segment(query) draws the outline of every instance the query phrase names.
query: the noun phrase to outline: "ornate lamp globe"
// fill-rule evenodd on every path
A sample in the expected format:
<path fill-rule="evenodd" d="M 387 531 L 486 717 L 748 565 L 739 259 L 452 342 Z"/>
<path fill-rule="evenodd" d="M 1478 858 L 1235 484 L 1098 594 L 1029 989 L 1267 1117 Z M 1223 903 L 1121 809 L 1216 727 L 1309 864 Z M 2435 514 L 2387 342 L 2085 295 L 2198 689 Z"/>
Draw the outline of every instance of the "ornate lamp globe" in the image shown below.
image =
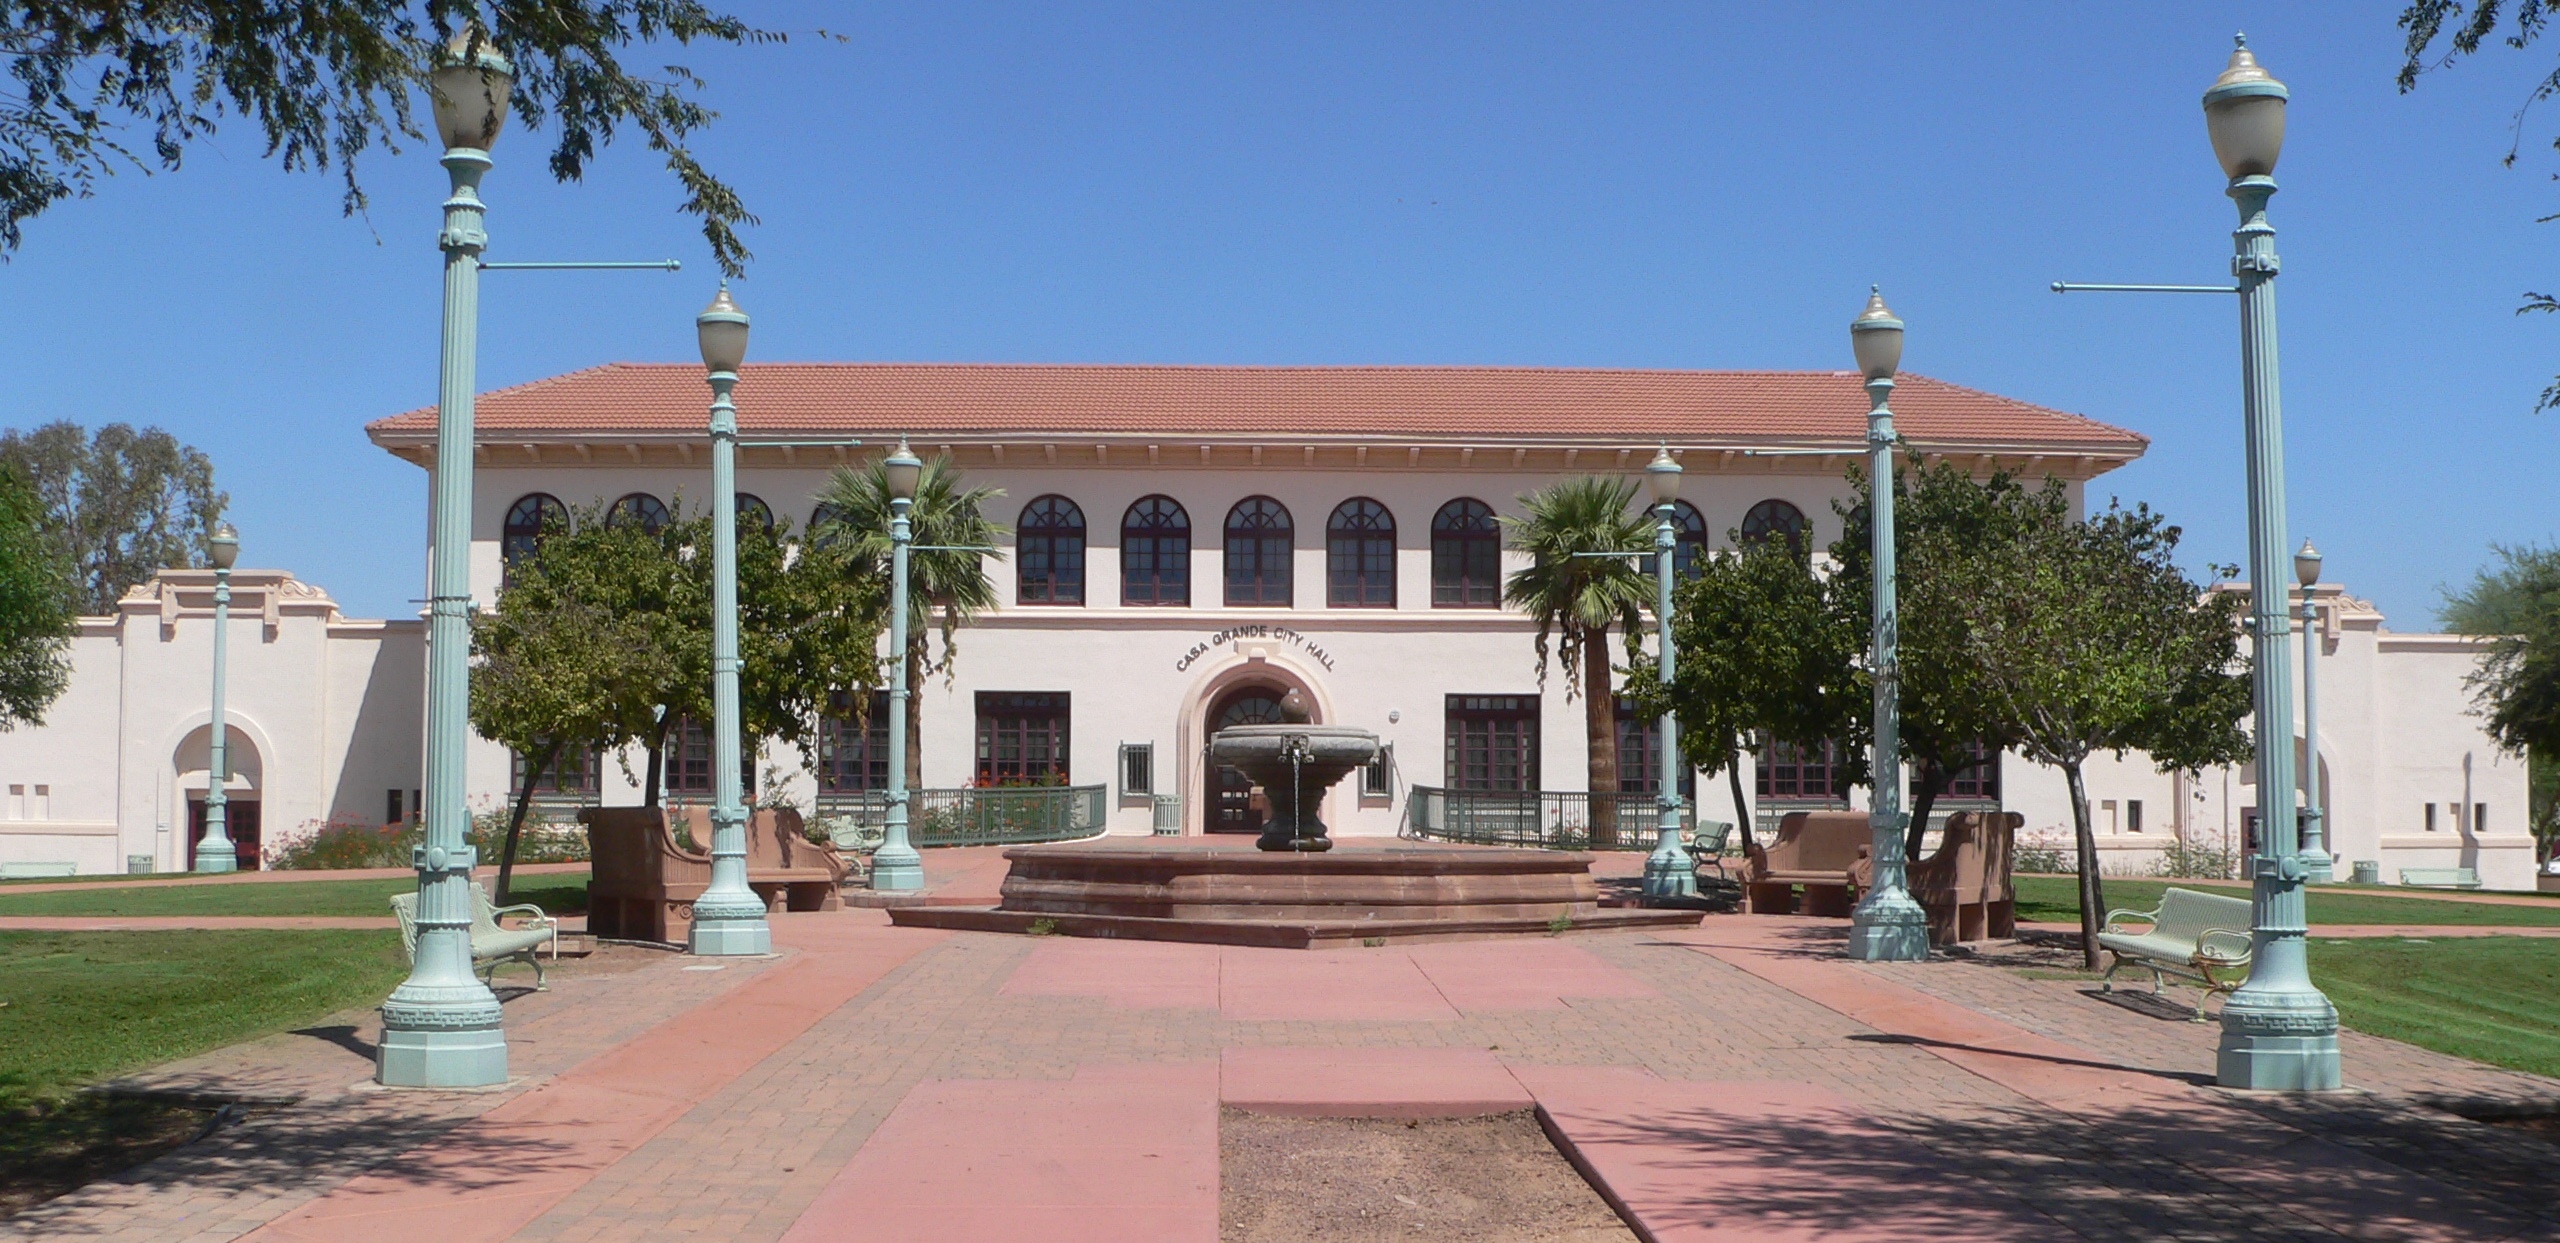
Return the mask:
<path fill-rule="evenodd" d="M 2318 582 L 2323 557 L 2307 538 L 2301 548 L 2295 555 L 2293 561 L 2298 584 L 2307 590 Z"/>
<path fill-rule="evenodd" d="M 883 463 L 891 496 L 900 499 L 912 499 L 917 488 L 923 463 L 912 452 L 903 435 L 897 448 Z"/>
<path fill-rule="evenodd" d="M 481 31 L 469 30 L 456 35 L 439 56 L 439 65 L 430 75 L 430 92 L 437 131 L 447 149 L 489 149 L 503 125 L 512 84 L 512 66 Z"/>
<path fill-rule="evenodd" d="M 1892 313 L 1883 301 L 1878 287 L 1872 286 L 1870 301 L 1851 326 L 1853 351 L 1860 371 L 1868 381 L 1890 381 L 1896 374 L 1903 349 L 1904 323 Z"/>
<path fill-rule="evenodd" d="M 207 540 L 210 560 L 217 569 L 230 570 L 237 560 L 238 541 L 235 529 L 228 522 L 215 525 Z"/>
<path fill-rule="evenodd" d="M 2235 49 L 2225 70 L 2203 96 L 2209 137 L 2217 159 L 2227 176 L 2235 181 L 2245 177 L 2270 175 L 2277 164 L 2284 138 L 2287 88 L 2258 64 L 2242 36 L 2235 36 Z"/>
<path fill-rule="evenodd" d="M 713 301 L 697 317 L 698 344 L 706 369 L 714 373 L 736 373 L 743 365 L 749 337 L 749 318 L 734 301 L 724 280 Z"/>
<path fill-rule="evenodd" d="M 1684 469 L 1671 457 L 1666 446 L 1659 449 L 1656 456 L 1646 467 L 1646 485 L 1653 504 L 1658 507 L 1672 503 L 1677 498 Z"/>

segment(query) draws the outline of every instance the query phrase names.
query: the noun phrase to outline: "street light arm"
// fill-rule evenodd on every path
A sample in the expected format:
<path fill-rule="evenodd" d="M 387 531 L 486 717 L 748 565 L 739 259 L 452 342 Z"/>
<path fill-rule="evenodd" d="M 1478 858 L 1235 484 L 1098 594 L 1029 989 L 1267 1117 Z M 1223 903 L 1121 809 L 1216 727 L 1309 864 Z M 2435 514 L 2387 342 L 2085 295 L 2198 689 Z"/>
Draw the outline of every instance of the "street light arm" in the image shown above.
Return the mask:
<path fill-rule="evenodd" d="M 2058 294 L 2073 292 L 2121 292 L 2235 294 L 2242 291 L 2236 286 L 2146 284 L 2094 283 L 2074 283 L 2057 281 L 2050 284 L 2051 291 Z"/>
<path fill-rule="evenodd" d="M 673 272 L 681 270 L 680 261 L 673 259 L 652 261 L 565 261 L 479 262 L 478 267 L 482 270 L 659 270 Z"/>

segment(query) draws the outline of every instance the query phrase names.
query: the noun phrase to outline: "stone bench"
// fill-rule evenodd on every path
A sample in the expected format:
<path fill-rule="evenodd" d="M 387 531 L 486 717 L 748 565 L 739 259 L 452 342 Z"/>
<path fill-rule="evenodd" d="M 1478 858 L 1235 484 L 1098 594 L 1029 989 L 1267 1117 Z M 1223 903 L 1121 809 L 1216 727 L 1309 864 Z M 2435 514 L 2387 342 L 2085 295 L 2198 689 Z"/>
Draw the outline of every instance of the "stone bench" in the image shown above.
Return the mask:
<path fill-rule="evenodd" d="M 2483 884 L 2476 868 L 2466 867 L 2449 868 L 2405 868 L 2400 870 L 2400 883 L 2404 886 L 2474 890 L 2483 888 Z"/>
<path fill-rule="evenodd" d="M 2198 980 L 2209 995 L 2234 991 L 2246 979 L 2253 952 L 2251 900 L 2172 887 L 2164 892 L 2159 906 L 2149 911 L 2111 910 L 2096 941 L 2115 958 L 2101 982 L 2101 992 L 2112 991 L 2112 975 L 2128 963 L 2150 968 L 2155 978 L 2154 994 L 2162 993 L 2165 973 Z M 2206 1021 L 2199 1001 L 2192 1020 Z"/>
<path fill-rule="evenodd" d="M 1868 813 L 1848 811 L 1792 812 L 1781 818 L 1778 835 L 1768 846 L 1753 850 L 1740 870 L 1748 909 L 1752 914 L 1802 914 L 1845 918 L 1851 911 L 1853 882 L 1852 870 L 1872 837 Z"/>

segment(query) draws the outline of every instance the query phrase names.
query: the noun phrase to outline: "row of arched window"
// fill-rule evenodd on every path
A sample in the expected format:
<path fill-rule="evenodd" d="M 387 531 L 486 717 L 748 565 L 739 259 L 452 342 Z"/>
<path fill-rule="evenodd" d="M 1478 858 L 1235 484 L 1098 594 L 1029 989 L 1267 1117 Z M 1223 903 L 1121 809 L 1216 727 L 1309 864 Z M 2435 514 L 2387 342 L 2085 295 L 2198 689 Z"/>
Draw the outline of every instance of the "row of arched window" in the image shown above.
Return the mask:
<path fill-rule="evenodd" d="M 1284 504 L 1267 496 L 1251 496 L 1229 509 L 1222 529 L 1223 601 L 1228 606 L 1290 607 L 1294 605 L 1294 519 Z M 1192 525 L 1187 510 L 1170 496 L 1141 497 L 1124 511 L 1120 528 L 1121 602 L 1124 606 L 1188 606 L 1191 602 Z M 1015 527 L 1016 602 L 1025 605 L 1077 606 L 1086 603 L 1087 522 L 1081 508 L 1067 496 L 1047 493 L 1027 503 Z M 1395 608 L 1396 604 L 1396 518 L 1380 501 L 1360 496 L 1338 504 L 1326 522 L 1325 606 L 1331 608 Z M 1494 608 L 1500 604 L 1502 540 L 1499 523 L 1489 504 L 1464 496 L 1442 505 L 1431 521 L 1431 607 Z M 533 550 L 547 527 L 568 522 L 567 506 L 549 494 L 534 492 L 515 501 L 501 529 L 503 557 L 510 565 Z M 1784 500 L 1768 499 L 1749 509 L 1739 532 L 1746 541 L 1778 537 L 1802 547 L 1808 526 L 1801 510 Z M 1675 502 L 1676 568 L 1683 575 L 1693 574 L 1710 543 L 1704 515 L 1687 502 Z M 654 533 L 672 520 L 668 506 L 651 494 L 635 492 L 617 499 L 605 512 L 608 525 L 632 523 Z M 737 513 L 771 530 L 772 508 L 751 493 L 737 494 Z M 835 517 L 823 504 L 810 517 L 813 528 Z"/>

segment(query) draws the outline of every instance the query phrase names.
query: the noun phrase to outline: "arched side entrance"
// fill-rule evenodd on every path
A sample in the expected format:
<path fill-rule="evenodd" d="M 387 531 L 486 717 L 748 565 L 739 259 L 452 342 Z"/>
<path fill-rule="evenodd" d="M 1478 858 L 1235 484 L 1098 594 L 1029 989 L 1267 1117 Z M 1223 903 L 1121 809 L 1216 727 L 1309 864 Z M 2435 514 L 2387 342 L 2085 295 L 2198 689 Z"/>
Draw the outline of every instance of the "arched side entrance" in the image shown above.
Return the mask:
<path fill-rule="evenodd" d="M 226 830 L 236 847 L 239 871 L 260 870 L 262 758 L 259 746 L 237 722 L 227 728 Z M 172 752 L 173 789 L 183 801 L 186 832 L 175 863 L 183 870 L 193 870 L 196 846 L 205 834 L 205 799 L 210 786 L 210 724 L 198 724 L 184 735 Z"/>
<path fill-rule="evenodd" d="M 1252 799 L 1252 784 L 1241 772 L 1227 765 L 1204 762 L 1204 831 L 1211 833 L 1259 834 L 1264 826 L 1267 810 Z M 1278 723 L 1281 719 L 1280 702 L 1287 690 L 1275 683 L 1245 682 L 1225 690 L 1211 705 L 1206 715 L 1204 736 L 1213 737 L 1217 731 L 1231 726 Z"/>

